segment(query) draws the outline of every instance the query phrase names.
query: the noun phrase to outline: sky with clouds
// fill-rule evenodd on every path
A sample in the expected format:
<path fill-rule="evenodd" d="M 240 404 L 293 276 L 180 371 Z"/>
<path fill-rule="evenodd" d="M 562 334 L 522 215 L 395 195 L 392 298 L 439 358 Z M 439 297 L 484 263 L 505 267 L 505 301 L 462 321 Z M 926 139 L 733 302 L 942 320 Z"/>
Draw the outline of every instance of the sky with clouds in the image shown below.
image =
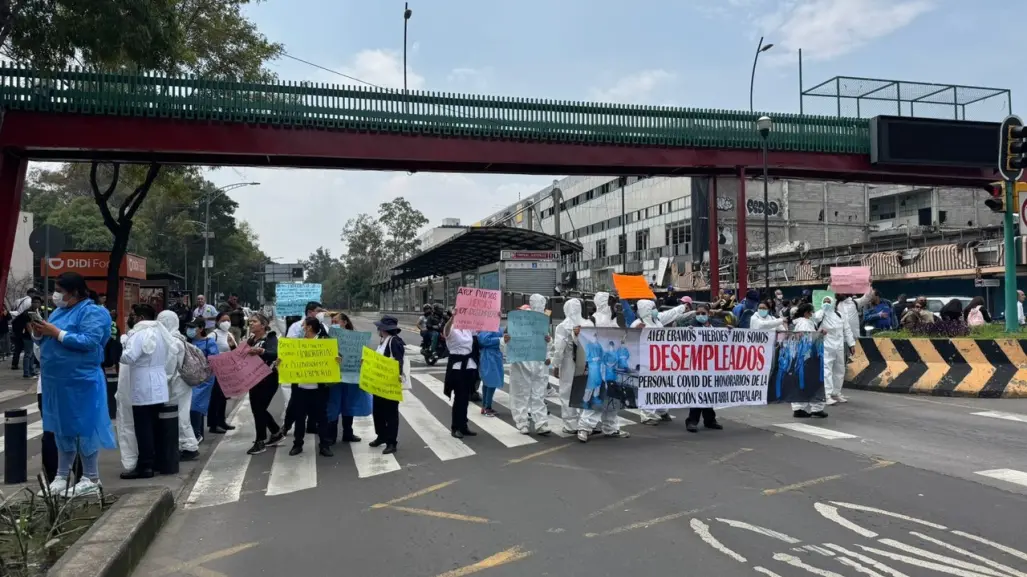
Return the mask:
<path fill-rule="evenodd" d="M 412 0 L 409 27 L 408 80 L 410 88 L 438 91 L 727 109 L 747 109 L 753 55 L 761 35 L 776 46 L 762 55 L 756 74 L 754 99 L 757 110 L 797 113 L 799 106 L 798 50 L 802 48 L 806 88 L 838 75 L 1011 88 L 1014 110 L 1027 111 L 1027 59 L 1022 30 L 1023 0 L 608 0 L 521 0 L 513 3 L 476 0 Z M 338 234 L 346 220 L 362 212 L 374 213 L 379 203 L 404 195 L 436 225 L 442 218 L 457 217 L 467 225 L 550 183 L 556 175 L 520 176 L 228 168 L 211 172 L 210 178 L 220 185 L 253 180 L 262 184 L 229 193 L 240 205 L 239 216 L 254 225 L 264 251 L 281 262 L 303 258 L 321 245 L 340 255 L 344 248 Z M 282 79 L 348 84 L 342 73 L 380 86 L 403 87 L 403 1 L 397 0 L 267 0 L 247 8 L 250 16 L 268 37 L 284 44 L 288 53 L 329 70 L 284 58 L 271 65 Z M 1004 99 L 967 111 L 980 119 L 997 120 L 1009 113 Z M 833 102 L 807 102 L 806 113 L 833 113 Z"/>

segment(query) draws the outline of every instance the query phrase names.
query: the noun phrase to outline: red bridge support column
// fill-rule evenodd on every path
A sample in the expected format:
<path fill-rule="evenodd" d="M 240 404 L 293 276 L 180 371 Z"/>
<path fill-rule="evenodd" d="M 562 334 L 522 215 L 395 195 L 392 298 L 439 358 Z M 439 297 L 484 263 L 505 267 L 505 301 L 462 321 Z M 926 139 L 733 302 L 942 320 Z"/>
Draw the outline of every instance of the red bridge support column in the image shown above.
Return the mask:
<path fill-rule="evenodd" d="M 718 177 L 713 175 L 708 202 L 708 236 L 710 275 L 710 301 L 715 303 L 720 293 L 719 250 L 719 239 L 717 197 L 717 185 Z"/>
<path fill-rule="evenodd" d="M 739 191 L 736 208 L 737 231 L 736 235 L 737 257 L 737 270 L 738 280 L 736 297 L 740 301 L 745 298 L 748 287 L 747 283 L 748 275 L 747 250 L 746 193 L 746 177 L 745 166 L 738 167 Z"/>
<path fill-rule="evenodd" d="M 0 158 L 0 276 L 0 298 L 6 294 L 6 286 L 9 278 L 12 255 L 18 220 L 22 192 L 28 161 L 4 152 Z"/>

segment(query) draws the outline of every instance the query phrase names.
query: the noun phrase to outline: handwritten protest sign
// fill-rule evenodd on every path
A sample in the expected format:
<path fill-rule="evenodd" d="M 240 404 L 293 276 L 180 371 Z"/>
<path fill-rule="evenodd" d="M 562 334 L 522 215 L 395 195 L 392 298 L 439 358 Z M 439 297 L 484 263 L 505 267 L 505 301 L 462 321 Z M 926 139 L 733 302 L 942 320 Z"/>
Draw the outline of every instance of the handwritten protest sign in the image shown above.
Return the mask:
<path fill-rule="evenodd" d="M 812 304 L 814 308 L 814 311 L 820 310 L 824 297 L 831 297 L 832 301 L 832 304 L 837 304 L 836 294 L 830 290 L 814 290 L 812 297 Z"/>
<path fill-rule="evenodd" d="M 645 409 L 692 407 L 723 407 L 766 404 L 770 374 L 773 362 L 775 342 L 773 331 L 715 328 L 684 329 L 666 328 L 644 328 L 640 336 L 639 351 L 638 407 Z"/>
<path fill-rule="evenodd" d="M 339 364 L 337 360 L 338 352 L 338 344 L 336 340 L 322 339 L 295 339 L 285 338 L 278 341 L 279 376 L 280 382 L 300 384 L 337 383 L 341 381 L 341 376 Z"/>
<path fill-rule="evenodd" d="M 271 374 L 271 368 L 257 355 L 248 355 L 250 347 L 244 342 L 234 350 L 208 357 L 208 363 L 212 370 L 225 397 L 231 398 L 240 396 L 246 393 L 262 380 Z"/>
<path fill-rule="evenodd" d="M 276 288 L 276 301 L 275 305 L 276 315 L 281 317 L 296 316 L 303 316 L 306 303 L 312 301 L 321 301 L 322 285 L 310 283 L 277 283 Z"/>
<path fill-rule="evenodd" d="M 332 327 L 329 332 L 338 342 L 338 353 L 343 359 L 341 366 L 341 381 L 348 383 L 358 383 L 362 356 L 362 350 L 371 338 L 371 332 L 350 331 L 339 327 Z"/>
<path fill-rule="evenodd" d="M 545 338 L 549 333 L 550 318 L 544 314 L 539 312 L 526 310 L 513 310 L 508 315 L 507 332 L 510 336 L 510 340 L 506 345 L 506 357 L 508 362 L 545 361 L 547 354 L 547 345 Z"/>
<path fill-rule="evenodd" d="M 831 270 L 831 280 L 830 287 L 836 294 L 851 295 L 864 295 L 870 288 L 870 280 L 871 272 L 869 267 L 833 267 Z"/>
<path fill-rule="evenodd" d="M 500 325 L 501 309 L 501 293 L 497 290 L 480 289 L 471 287 L 459 287 L 456 299 L 453 328 L 480 331 L 497 331 Z"/>
<path fill-rule="evenodd" d="M 373 395 L 389 400 L 402 402 L 402 382 L 400 378 L 400 370 L 399 363 L 395 360 L 378 353 L 372 349 L 365 347 L 362 352 L 362 363 L 359 381 L 359 388 Z"/>
<path fill-rule="evenodd" d="M 655 295 L 649 286 L 645 277 L 640 275 L 630 275 L 612 274 L 614 286 L 620 299 L 655 299 Z"/>

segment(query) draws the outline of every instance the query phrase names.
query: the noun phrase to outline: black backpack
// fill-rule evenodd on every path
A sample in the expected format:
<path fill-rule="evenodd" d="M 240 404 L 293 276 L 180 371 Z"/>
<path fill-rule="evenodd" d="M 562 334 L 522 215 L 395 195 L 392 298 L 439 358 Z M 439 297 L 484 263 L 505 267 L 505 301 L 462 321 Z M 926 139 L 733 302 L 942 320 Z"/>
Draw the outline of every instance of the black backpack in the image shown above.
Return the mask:
<path fill-rule="evenodd" d="M 746 329 L 750 328 L 750 322 L 752 317 L 755 313 L 755 309 L 747 308 L 743 308 L 738 323 L 738 328 L 742 328 Z"/>

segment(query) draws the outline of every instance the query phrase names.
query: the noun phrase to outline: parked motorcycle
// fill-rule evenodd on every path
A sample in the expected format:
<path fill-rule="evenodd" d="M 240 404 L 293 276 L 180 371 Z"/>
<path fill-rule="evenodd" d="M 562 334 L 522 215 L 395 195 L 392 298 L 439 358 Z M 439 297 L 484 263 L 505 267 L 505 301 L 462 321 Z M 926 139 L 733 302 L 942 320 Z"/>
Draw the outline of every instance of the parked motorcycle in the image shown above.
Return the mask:
<path fill-rule="evenodd" d="M 447 358 L 449 354 L 445 339 L 441 338 L 440 334 L 436 332 L 432 338 L 432 342 L 427 345 L 421 347 L 421 353 L 424 358 L 425 362 L 428 366 L 434 366 L 439 359 Z"/>

